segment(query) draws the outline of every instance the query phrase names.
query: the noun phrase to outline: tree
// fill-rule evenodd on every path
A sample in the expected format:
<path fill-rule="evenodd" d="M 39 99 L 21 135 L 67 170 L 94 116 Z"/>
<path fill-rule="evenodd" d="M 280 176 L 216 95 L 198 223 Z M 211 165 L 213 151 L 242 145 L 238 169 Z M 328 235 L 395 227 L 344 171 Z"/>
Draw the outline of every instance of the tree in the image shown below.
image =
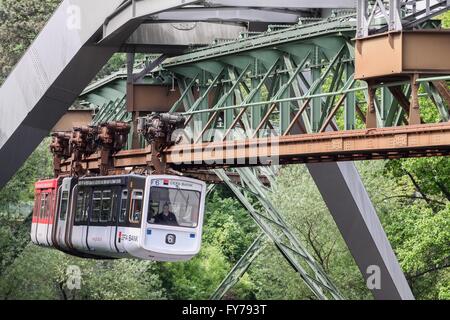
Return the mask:
<path fill-rule="evenodd" d="M 207 243 L 203 243 L 200 255 L 187 262 L 179 263 L 163 263 L 159 264 L 160 270 L 159 272 L 162 277 L 164 286 L 167 290 L 168 296 L 171 299 L 208 299 L 226 275 L 231 266 L 226 260 L 225 256 L 221 253 L 220 249 Z"/>
<path fill-rule="evenodd" d="M 165 299 L 165 291 L 161 286 L 160 276 L 156 273 L 156 264 L 152 262 L 125 259 L 119 260 L 92 260 L 73 257 L 53 249 L 43 248 L 30 244 L 0 278 L 0 299 L 54 299 L 67 300 L 71 299 L 96 300 L 102 299 L 113 300 L 138 299 Z M 71 275 L 68 271 L 69 266 L 78 268 L 81 272 L 80 290 L 68 286 L 71 280 Z"/>
<path fill-rule="evenodd" d="M 247 212 L 231 195 L 226 189 L 220 187 L 208 198 L 202 244 L 202 248 L 199 255 L 188 262 L 178 263 L 159 264 L 161 276 L 169 298 L 174 299 L 208 299 L 238 260 L 252 243 L 256 234 L 257 228 Z M 253 291 L 254 285 L 247 274 L 224 298 L 229 299 L 246 299 L 254 297 Z"/>
<path fill-rule="evenodd" d="M 31 201 L 34 197 L 34 182 L 39 179 L 52 177 L 53 160 L 49 150 L 50 139 L 45 139 L 32 154 L 24 164 L 4 188 L 0 190 L 0 211 L 12 203 L 17 203 L 23 201 Z"/>
<path fill-rule="evenodd" d="M 205 219 L 205 226 L 203 242 L 213 245 L 219 248 L 228 261 L 235 264 L 251 244 L 257 235 L 257 227 L 248 213 L 236 199 L 229 197 L 224 197 L 221 192 L 214 191 L 207 204 L 207 213 Z"/>
<path fill-rule="evenodd" d="M 450 28 L 450 11 L 448 11 L 446 12 L 439 17 L 442 21 L 442 26 L 445 28 Z"/>
<path fill-rule="evenodd" d="M 0 7 L 0 85 L 27 48 L 35 38 L 39 30 L 41 30 L 51 14 L 60 2 L 60 0 L 42 0 L 38 1 L 34 0 L 0 0 Z"/>
<path fill-rule="evenodd" d="M 284 166 L 277 178 L 277 186 L 272 195 L 274 203 L 294 233 L 307 248 L 342 292 L 345 297 L 356 299 L 370 298 L 370 294 L 366 288 L 362 277 L 341 236 L 319 192 L 305 166 L 301 165 Z M 313 299 L 314 297 L 294 270 L 274 247 L 270 246 L 268 250 L 256 260 L 249 270 L 250 277 L 257 289 L 256 294 L 257 299 Z"/>
<path fill-rule="evenodd" d="M 450 273 L 449 266 L 450 240 L 449 226 L 450 220 L 448 209 L 450 204 L 443 192 L 433 183 L 445 180 L 449 173 L 448 167 L 441 164 L 448 162 L 447 158 L 438 158 L 407 159 L 392 161 L 363 162 L 358 165 L 362 175 L 389 239 L 407 279 L 417 299 L 448 299 L 449 289 L 447 283 Z"/>

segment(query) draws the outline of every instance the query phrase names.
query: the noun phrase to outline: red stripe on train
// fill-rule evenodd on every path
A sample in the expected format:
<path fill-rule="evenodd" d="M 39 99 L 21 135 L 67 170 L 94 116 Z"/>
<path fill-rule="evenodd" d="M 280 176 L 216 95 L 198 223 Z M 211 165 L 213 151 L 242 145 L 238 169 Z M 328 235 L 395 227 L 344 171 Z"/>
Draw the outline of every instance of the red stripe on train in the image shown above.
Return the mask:
<path fill-rule="evenodd" d="M 39 190 L 46 189 L 57 189 L 58 179 L 48 179 L 50 180 L 45 180 L 37 181 L 35 184 L 35 189 L 41 189 Z"/>

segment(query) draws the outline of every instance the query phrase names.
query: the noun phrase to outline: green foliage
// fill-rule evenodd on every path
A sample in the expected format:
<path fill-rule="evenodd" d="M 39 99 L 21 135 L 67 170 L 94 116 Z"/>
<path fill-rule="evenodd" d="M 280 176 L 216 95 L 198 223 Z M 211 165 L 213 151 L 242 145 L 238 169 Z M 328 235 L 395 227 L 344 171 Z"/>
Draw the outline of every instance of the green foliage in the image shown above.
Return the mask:
<path fill-rule="evenodd" d="M 2 276 L 0 284 L 0 299 L 6 300 L 21 299 L 53 299 L 58 298 L 58 290 L 59 284 L 55 276 L 55 272 L 59 266 L 58 261 L 61 254 L 52 250 L 46 250 L 29 245 L 24 251 L 14 262 Z"/>
<path fill-rule="evenodd" d="M 0 210 L 12 203 L 16 203 L 33 200 L 34 194 L 34 182 L 39 179 L 50 177 L 52 176 L 52 158 L 49 149 L 50 139 L 45 139 L 32 154 L 22 167 L 8 183 L 5 187 L 0 190 Z"/>
<path fill-rule="evenodd" d="M 22 252 L 23 250 L 28 244 L 30 242 L 29 233 L 31 225 L 31 215 L 23 221 L 9 218 L 6 216 L 0 216 L 0 277 L 5 270 L 9 267 Z"/>
<path fill-rule="evenodd" d="M 248 272 L 254 284 L 254 292 L 256 299 L 273 300 L 314 299 L 313 295 L 304 284 L 298 275 L 287 262 L 286 260 L 274 246 L 268 246 L 266 250 L 254 261 Z"/>
<path fill-rule="evenodd" d="M 273 195 L 273 200 L 279 211 L 283 214 L 286 221 L 292 230 L 329 275 L 347 298 L 359 299 L 370 298 L 368 291 L 365 287 L 363 279 L 346 246 L 319 192 L 305 166 L 301 165 L 283 167 L 277 179 L 277 187 Z M 292 268 L 272 245 L 267 253 L 259 257 L 249 271 L 257 289 L 256 295 L 257 299 L 312 299 L 312 295 Z"/>
<path fill-rule="evenodd" d="M 245 209 L 233 198 L 223 198 L 218 192 L 214 192 L 207 205 L 207 213 L 205 223 L 205 229 L 203 239 L 204 242 L 218 247 L 226 258 L 232 263 L 237 262 L 254 240 L 256 236 L 256 228 L 255 224 Z"/>
<path fill-rule="evenodd" d="M 442 21 L 442 27 L 446 28 L 450 28 L 450 11 L 448 11 L 446 12 L 439 17 Z"/>
<path fill-rule="evenodd" d="M 12 68 L 35 38 L 37 33 L 41 30 L 51 14 L 60 2 L 60 0 L 23 0 L 19 1 L 15 0 L 2 0 L 0 3 L 0 81 L 1 84 Z"/>
<path fill-rule="evenodd" d="M 436 204 L 442 203 L 441 197 L 450 202 L 450 158 L 446 157 L 432 157 L 434 158 L 412 159 L 406 159 L 391 161 L 386 164 L 386 172 L 395 178 L 399 182 L 406 178 L 413 184 L 415 190 L 423 199 L 423 197 Z"/>
<path fill-rule="evenodd" d="M 122 53 L 115 53 L 110 59 L 108 62 L 101 70 L 97 75 L 95 79 L 101 79 L 108 75 L 113 74 L 111 73 L 116 72 L 122 68 L 126 66 L 126 54 Z"/>
<path fill-rule="evenodd" d="M 441 211 L 435 213 L 423 201 L 397 210 L 385 218 L 386 230 L 392 244 L 396 249 L 398 258 L 415 294 L 419 298 L 434 299 L 443 298 L 450 293 L 447 283 L 443 280 L 449 278 L 449 270 L 445 270 L 450 266 L 449 256 L 450 248 L 450 203 Z"/>
<path fill-rule="evenodd" d="M 165 286 L 168 290 L 168 294 L 171 299 L 208 299 L 226 275 L 231 268 L 231 266 L 226 260 L 225 256 L 221 253 L 220 249 L 211 245 L 204 243 L 199 255 L 188 262 L 180 263 L 168 263 L 160 265 L 160 270 Z"/>
<path fill-rule="evenodd" d="M 161 287 L 162 283 L 159 276 L 156 272 L 156 265 L 154 262 L 124 259 L 113 261 L 95 261 L 95 262 L 83 260 L 82 263 L 83 278 L 82 287 L 79 297 L 83 299 L 96 300 L 151 300 L 165 298 L 164 294 L 165 290 Z"/>
<path fill-rule="evenodd" d="M 388 237 L 416 298 L 421 299 L 447 299 L 449 291 L 448 285 L 449 273 L 450 233 L 449 201 L 438 185 L 442 184 L 449 188 L 448 179 L 450 172 L 446 157 L 411 159 L 388 161 L 362 162 L 358 166 L 364 177 L 364 181 L 379 214 Z"/>
<path fill-rule="evenodd" d="M 82 299 L 91 300 L 106 299 L 110 300 L 139 299 L 164 299 L 164 290 L 161 286 L 161 282 L 157 273 L 155 273 L 156 264 L 152 262 L 129 260 L 101 261 L 82 259 L 69 256 L 56 250 L 41 248 L 30 244 L 2 276 L 0 283 L 0 299 L 39 299 L 43 300 L 52 299 Z M 67 285 L 70 275 L 67 271 L 69 266 L 78 266 L 81 271 L 81 289 L 69 290 Z"/>

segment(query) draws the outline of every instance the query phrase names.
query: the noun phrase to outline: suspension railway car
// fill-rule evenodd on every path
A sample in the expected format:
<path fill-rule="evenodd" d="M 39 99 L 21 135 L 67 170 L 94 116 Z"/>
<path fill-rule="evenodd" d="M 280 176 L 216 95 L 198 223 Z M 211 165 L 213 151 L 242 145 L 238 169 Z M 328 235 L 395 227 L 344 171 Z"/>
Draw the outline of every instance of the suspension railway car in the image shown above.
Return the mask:
<path fill-rule="evenodd" d="M 70 177 L 39 181 L 35 185 L 35 200 L 31 232 L 32 242 L 38 245 L 52 247 L 76 256 L 92 258 L 133 258 L 162 261 L 180 261 L 190 259 L 199 252 L 201 244 L 206 188 L 206 184 L 201 181 L 183 177 L 162 175 L 158 176 L 122 175 L 124 176 L 90 177 L 78 178 Z"/>

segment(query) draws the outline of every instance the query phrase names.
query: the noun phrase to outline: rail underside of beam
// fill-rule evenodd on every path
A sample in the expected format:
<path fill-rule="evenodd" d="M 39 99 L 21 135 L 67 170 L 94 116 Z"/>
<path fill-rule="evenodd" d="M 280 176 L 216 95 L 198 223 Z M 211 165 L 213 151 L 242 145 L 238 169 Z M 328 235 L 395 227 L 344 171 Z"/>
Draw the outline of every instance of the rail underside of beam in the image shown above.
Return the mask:
<path fill-rule="evenodd" d="M 189 144 L 178 145 L 166 150 L 167 162 L 177 170 L 186 171 L 197 168 L 238 167 L 259 166 L 264 165 L 325 162 L 362 160 L 371 159 L 392 159 L 412 157 L 442 156 L 450 154 L 450 123 L 441 123 L 439 124 L 416 125 L 397 127 L 329 132 L 312 134 L 299 134 L 281 137 L 260 138 L 209 143 Z M 151 158 L 149 149 L 138 149 L 119 152 L 113 156 L 114 170 L 122 170 L 147 167 Z M 83 161 L 82 166 L 86 169 L 94 171 L 99 169 L 100 155 L 94 154 Z M 62 163 L 62 173 L 70 173 L 70 159 Z"/>
<path fill-rule="evenodd" d="M 247 166 L 258 165 L 269 165 L 275 163 L 278 159 L 280 164 L 359 160 L 370 159 L 388 159 L 410 157 L 421 157 L 443 155 L 448 155 L 450 150 L 450 123 L 441 124 L 398 127 L 330 132 L 314 134 L 303 134 L 280 137 L 274 137 L 254 139 L 239 141 L 216 142 L 208 144 L 192 145 L 183 145 L 172 148 L 168 155 L 168 161 L 173 164 L 184 166 L 194 166 L 198 163 L 204 166 L 222 166 L 227 164 Z"/>

